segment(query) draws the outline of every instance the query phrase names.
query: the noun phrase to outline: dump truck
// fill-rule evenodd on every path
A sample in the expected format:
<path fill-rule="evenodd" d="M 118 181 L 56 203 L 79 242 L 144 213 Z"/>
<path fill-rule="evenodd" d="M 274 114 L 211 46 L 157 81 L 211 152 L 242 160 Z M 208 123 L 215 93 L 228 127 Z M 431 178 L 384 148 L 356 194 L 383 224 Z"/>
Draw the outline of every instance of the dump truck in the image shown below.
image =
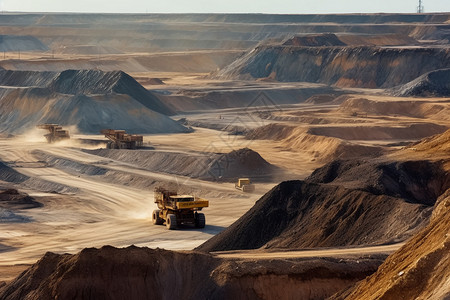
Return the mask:
<path fill-rule="evenodd" d="M 209 207 L 209 201 L 189 195 L 178 195 L 177 192 L 171 191 L 157 186 L 154 191 L 154 201 L 157 205 L 158 209 L 153 211 L 152 218 L 153 225 L 162 225 L 165 223 L 167 228 L 170 230 L 176 229 L 178 225 L 191 224 L 198 228 L 205 228 L 205 215 L 199 212 L 205 207 Z"/>
<path fill-rule="evenodd" d="M 244 192 L 252 192 L 255 190 L 255 186 L 252 184 L 250 179 L 248 178 L 239 178 L 235 184 L 235 188 L 240 190 Z"/>
<path fill-rule="evenodd" d="M 107 146 L 108 149 L 136 149 L 143 146 L 143 136 L 141 135 L 127 134 L 125 130 L 104 129 L 100 132 L 105 135 L 105 137 L 109 139 Z"/>
<path fill-rule="evenodd" d="M 47 140 L 48 143 L 52 143 L 63 140 L 68 139 L 70 139 L 69 131 L 67 130 L 63 130 L 62 126 L 61 126 L 57 124 L 50 124 L 46 123 L 48 124 L 41 124 L 36 126 L 37 128 L 47 130 L 49 131 L 49 133 L 44 135 Z"/>

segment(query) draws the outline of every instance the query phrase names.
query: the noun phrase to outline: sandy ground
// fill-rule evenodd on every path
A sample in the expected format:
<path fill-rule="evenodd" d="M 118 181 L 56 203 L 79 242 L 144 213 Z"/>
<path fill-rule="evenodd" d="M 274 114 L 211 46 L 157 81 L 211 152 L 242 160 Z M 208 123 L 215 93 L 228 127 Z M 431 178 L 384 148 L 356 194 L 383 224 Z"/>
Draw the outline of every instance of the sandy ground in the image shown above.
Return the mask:
<path fill-rule="evenodd" d="M 266 192 L 277 183 L 257 184 L 257 192 L 253 194 L 241 194 L 235 190 L 233 184 L 207 182 L 174 175 L 150 172 L 125 163 L 91 155 L 81 151 L 84 146 L 73 143 L 47 144 L 38 136 L 34 138 L 24 137 L 0 140 L 0 160 L 8 163 L 21 173 L 30 177 L 66 185 L 77 189 L 77 193 L 67 195 L 44 193 L 38 189 L 19 186 L 20 189 L 41 201 L 45 207 L 20 212 L 32 219 L 32 223 L 12 224 L 2 224 L 1 243 L 13 247 L 10 251 L 3 252 L 0 265 L 21 264 L 32 263 L 47 251 L 74 253 L 86 247 L 99 247 L 106 244 L 122 247 L 132 244 L 143 246 L 171 249 L 192 249 L 229 225 L 245 212 Z M 40 150 L 57 157 L 68 158 L 87 165 L 96 166 L 165 182 L 176 182 L 193 186 L 200 191 L 207 191 L 210 207 L 205 210 L 207 225 L 204 230 L 186 229 L 175 231 L 169 231 L 163 226 L 152 226 L 151 221 L 151 213 L 156 207 L 153 201 L 153 191 L 125 186 L 126 182 L 107 182 L 96 177 L 79 174 L 52 167 L 42 167 L 37 158 L 30 153 L 36 150 Z M 221 139 L 222 132 L 200 128 L 195 133 L 178 135 L 154 135 L 145 137 L 145 141 L 150 143 L 159 151 L 172 151 L 185 152 L 191 150 L 206 152 L 226 152 L 243 147 L 242 142 L 248 143 L 240 137 L 233 141 Z M 101 136 L 74 136 L 78 138 L 101 138 Z M 266 148 L 263 140 L 260 147 Z"/>
<path fill-rule="evenodd" d="M 12 185 L 43 203 L 43 207 L 17 212 L 32 219 L 29 223 L 0 223 L 0 247 L 0 266 L 0 281 L 9 281 L 46 252 L 75 253 L 86 247 L 100 247 L 104 245 L 123 247 L 131 245 L 178 250 L 188 250 L 196 247 L 231 224 L 251 208 L 261 196 L 283 179 L 303 179 L 316 168 L 324 164 L 319 158 L 335 141 L 333 137 L 320 144 L 306 139 L 302 141 L 268 139 L 264 140 L 249 139 L 226 132 L 196 127 L 194 133 L 145 136 L 144 141 L 159 151 L 170 151 L 187 153 L 198 152 L 228 152 L 246 147 L 253 149 L 269 162 L 286 170 L 287 176 L 266 184 L 257 184 L 255 194 L 240 194 L 231 183 L 208 182 L 175 175 L 152 172 L 124 162 L 107 159 L 83 152 L 82 148 L 96 148 L 74 143 L 63 143 L 49 146 L 39 135 L 20 137 L 16 139 L 0 139 L 0 159 L 27 176 L 76 188 L 76 192 L 65 194 L 43 192 L 38 186 Z M 194 51 L 190 53 L 160 53 L 153 55 L 138 53 L 96 56 L 92 55 L 64 55 L 57 53 L 53 59 L 51 53 L 21 53 L 20 62 L 17 53 L 7 53 L 2 65 L 19 69 L 54 70 L 74 67 L 91 68 L 96 65 L 105 70 L 120 68 L 126 70 L 147 88 L 152 89 L 195 91 L 199 90 L 220 92 L 227 91 L 302 88 L 318 86 L 310 83 L 246 82 L 221 81 L 205 78 L 207 68 L 216 67 L 212 62 L 199 70 L 192 65 L 186 65 L 183 73 L 164 68 L 165 61 L 176 59 L 173 65 L 187 60 L 196 55 L 204 57 L 214 51 Z M 450 120 L 428 116 L 420 118 L 401 115 L 401 110 L 396 114 L 363 114 L 356 117 L 349 111 L 338 111 L 338 104 L 317 105 L 303 104 L 299 105 L 282 105 L 276 108 L 228 109 L 190 112 L 176 117 L 211 124 L 240 126 L 248 130 L 274 123 L 295 127 L 302 133 L 312 128 L 337 127 L 340 132 L 357 127 L 396 127 L 419 123 L 433 122 L 442 126 L 450 126 Z M 150 181 L 178 183 L 195 187 L 196 195 L 207 198 L 210 202 L 210 207 L 204 210 L 206 217 L 206 227 L 202 230 L 188 228 L 172 231 L 167 230 L 165 226 L 154 226 L 151 222 L 151 214 L 155 207 L 152 190 L 129 186 L 129 176 L 146 178 Z M 401 245 L 377 247 L 272 253 L 235 252 L 227 254 L 218 253 L 220 257 L 275 259 L 290 257 L 342 256 L 354 254 L 391 253 Z M 115 181 L 99 176 L 90 176 L 68 169 L 42 166 L 32 152 L 37 150 L 58 157 L 71 159 L 81 164 L 115 171 L 124 175 Z M 359 145 L 384 146 L 388 144 L 411 141 L 411 139 L 378 139 L 374 138 L 354 139 L 359 136 L 355 133 L 339 139 Z M 410 98 L 395 98 L 376 95 L 380 90 L 350 89 L 351 93 L 363 93 L 364 98 L 375 101 L 410 101 Z M 434 104 L 449 106 L 448 99 L 414 99 Z M 165 84 L 160 85 L 146 84 L 149 78 L 161 78 Z M 262 119 L 255 115 L 260 112 L 270 113 L 273 118 Z M 87 136 L 75 135 L 74 138 L 103 139 L 103 136 Z M 240 51 L 228 51 L 227 56 L 239 55 Z M 397 150 L 404 146 L 389 146 L 386 150 Z M 151 65 L 160 59 L 160 65 Z M 399 156 L 407 157 L 407 153 Z"/>
<path fill-rule="evenodd" d="M 121 247 L 131 245 L 177 249 L 191 249 L 199 245 L 231 224 L 253 206 L 254 202 L 277 183 L 257 184 L 257 192 L 253 194 L 241 194 L 234 189 L 233 184 L 208 182 L 167 174 L 156 173 L 122 162 L 96 156 L 83 152 L 82 148 L 97 148 L 72 142 L 49 145 L 36 133 L 34 135 L 0 140 L 0 159 L 27 176 L 76 188 L 77 192 L 69 194 L 44 193 L 37 187 L 15 186 L 41 201 L 45 207 L 19 212 L 33 220 L 29 223 L 1 224 L 0 243 L 10 247 L 1 253 L 0 266 L 33 263 L 47 251 L 75 253 L 86 247 L 99 247 L 106 245 Z M 56 157 L 67 158 L 85 165 L 104 168 L 126 175 L 137 176 L 161 182 L 173 182 L 196 187 L 197 196 L 207 196 L 211 206 L 205 210 L 207 225 L 204 230 L 188 229 L 169 231 L 163 226 L 152 226 L 151 213 L 155 207 L 152 190 L 128 186 L 127 178 L 110 181 L 99 176 L 90 176 L 63 168 L 43 167 L 32 153 L 35 149 Z M 187 153 L 198 152 L 226 152 L 247 147 L 259 152 L 264 159 L 286 170 L 292 179 L 302 179 L 324 162 L 317 161 L 311 152 L 287 148 L 284 141 L 264 140 L 250 140 L 224 132 L 197 127 L 195 132 L 187 134 L 155 135 L 145 136 L 144 141 L 159 151 L 170 151 Z M 256 118 L 248 111 L 243 112 L 235 109 L 229 109 L 178 116 L 213 123 L 238 123 L 250 129 L 269 124 L 275 121 Z M 338 106 L 299 105 L 286 107 L 274 114 L 281 116 L 306 113 L 310 116 L 327 117 L 332 121 L 349 128 L 356 125 L 364 125 L 366 120 L 356 119 L 348 114 L 334 112 Z M 371 125 L 390 126 L 410 123 L 417 120 L 401 116 L 395 120 L 381 116 L 371 118 Z M 281 119 L 281 123 L 308 128 L 312 126 L 297 120 L 291 121 Z M 76 138 L 102 139 L 102 136 L 87 136 L 75 135 Z M 393 140 L 376 140 L 378 144 L 393 142 Z M 447 120 L 440 120 L 441 125 L 449 124 Z M 9 278 L 8 272 L 4 271 L 4 278 Z M 360 143 L 373 143 L 369 139 Z M 327 148 L 327 144 L 319 146 Z"/>
<path fill-rule="evenodd" d="M 42 209 L 31 210 L 20 212 L 34 220 L 30 223 L 16 224 L 2 224 L 2 244 L 13 246 L 14 250 L 2 253 L 1 265 L 29 263 L 34 261 L 47 251 L 74 253 L 86 247 L 97 247 L 107 244 L 118 246 L 134 245 L 172 249 L 192 249 L 231 223 L 248 210 L 267 188 L 261 189 L 257 193 L 249 195 L 237 194 L 232 184 L 220 184 L 190 180 L 190 184 L 202 185 L 202 189 L 215 189 L 217 197 L 208 197 L 210 208 L 206 209 L 207 225 L 204 230 L 187 229 L 169 232 L 164 226 L 152 226 L 151 221 L 151 213 L 156 207 L 153 201 L 153 191 L 127 187 L 121 183 L 98 181 L 94 177 L 72 174 L 51 167 L 41 168 L 24 167 L 18 169 L 21 173 L 31 177 L 62 184 L 77 188 L 78 192 L 71 195 L 45 194 L 38 190 L 22 189 L 37 198 L 45 205 Z M 72 159 L 88 164 L 97 164 L 117 170 L 163 180 L 163 181 L 178 180 L 174 176 L 153 173 L 131 167 L 118 162 L 110 161 L 105 165 L 101 158 L 87 154 L 75 148 L 52 146 L 42 143 L 16 142 L 3 139 L 0 143 L 2 161 L 31 163 L 37 161 L 30 152 L 38 149 L 62 156 L 68 156 Z M 182 181 L 187 178 L 177 178 Z"/>

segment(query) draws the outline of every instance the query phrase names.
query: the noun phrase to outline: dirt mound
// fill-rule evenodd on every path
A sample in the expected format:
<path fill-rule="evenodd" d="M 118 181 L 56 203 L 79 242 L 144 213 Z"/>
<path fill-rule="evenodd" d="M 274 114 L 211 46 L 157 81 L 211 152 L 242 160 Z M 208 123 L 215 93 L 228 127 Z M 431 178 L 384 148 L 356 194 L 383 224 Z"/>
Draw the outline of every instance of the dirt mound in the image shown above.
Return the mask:
<path fill-rule="evenodd" d="M 159 78 L 149 78 L 145 83 L 149 85 L 161 85 L 165 84 L 163 80 Z"/>
<path fill-rule="evenodd" d="M 9 166 L 5 164 L 0 161 L 0 181 L 8 182 L 7 186 L 14 186 L 25 187 L 45 192 L 58 193 L 74 193 L 78 191 L 77 188 L 71 187 L 65 185 L 47 181 L 43 180 L 39 178 L 35 178 L 24 175 L 18 172 Z"/>
<path fill-rule="evenodd" d="M 18 210 L 35 208 L 44 206 L 33 198 L 24 193 L 21 193 L 14 189 L 8 189 L 6 190 L 0 190 L 0 223 L 26 223 L 31 221 L 31 218 L 22 215 L 16 212 Z M 0 245 L 0 253 L 1 251 L 1 243 Z"/>
<path fill-rule="evenodd" d="M 344 94 L 344 95 L 339 96 L 333 100 L 331 104 L 341 105 L 340 104 L 353 97 L 350 95 L 349 95 Z"/>
<path fill-rule="evenodd" d="M 449 128 L 446 126 L 429 123 L 418 123 L 402 127 L 368 126 L 362 126 L 342 127 L 338 126 L 328 127 L 318 127 L 309 129 L 307 133 L 314 135 L 320 136 L 333 137 L 345 140 L 378 140 L 401 139 L 415 140 L 444 132 Z"/>
<path fill-rule="evenodd" d="M 199 297 L 205 300 L 212 291 L 213 283 L 208 274 L 220 263 L 209 256 L 195 253 L 191 254 L 158 250 L 143 249 L 132 247 L 125 249 L 117 249 L 110 247 L 104 247 L 100 249 L 86 249 L 75 255 L 57 255 L 49 252 L 39 261 L 9 285 L 3 288 L 1 292 L 3 299 L 53 299 L 57 298 L 66 299 L 77 297 L 85 299 L 122 299 L 126 298 L 137 299 L 157 299 L 192 298 Z"/>
<path fill-rule="evenodd" d="M 450 106 L 446 103 L 432 103 L 425 101 L 379 101 L 360 98 L 349 97 L 340 104 L 338 111 L 343 113 L 352 114 L 362 114 L 391 115 L 395 116 L 399 115 L 418 118 L 427 118 L 443 120 L 450 120 Z"/>
<path fill-rule="evenodd" d="M 442 161 L 435 162 L 425 161 L 385 162 L 378 162 L 351 160 L 336 160 L 314 171 L 306 180 L 310 182 L 321 183 L 330 183 L 338 185 L 342 185 L 348 188 L 360 189 L 378 195 L 388 195 L 405 199 L 413 203 L 419 203 L 427 205 L 434 205 L 436 200 L 446 189 L 450 188 L 450 173 L 444 170 Z"/>
<path fill-rule="evenodd" d="M 0 51 L 5 52 L 15 51 L 13 52 L 22 51 L 37 51 L 35 50 L 43 51 L 47 51 L 48 47 L 44 44 L 37 38 L 32 36 L 12 35 L 0 35 Z"/>
<path fill-rule="evenodd" d="M 294 152 L 304 152 L 316 159 L 322 162 L 329 162 L 335 159 L 344 159 L 362 157 L 366 156 L 375 157 L 381 155 L 383 151 L 382 147 L 358 145 L 338 138 L 311 134 L 303 127 L 297 127 L 281 124 L 273 123 L 268 125 L 260 127 L 250 131 L 246 135 L 246 139 L 266 139 L 279 141 L 284 148 Z"/>
<path fill-rule="evenodd" d="M 209 173 L 217 172 L 217 175 L 227 178 L 232 179 L 240 177 L 250 177 L 254 179 L 262 178 L 263 179 L 276 173 L 279 169 L 269 163 L 256 152 L 248 148 L 242 148 L 244 149 L 235 150 L 220 157 L 212 163 Z M 222 165 L 225 169 L 223 173 L 219 170 L 214 169 Z M 222 173 L 224 175 L 218 175 Z"/>
<path fill-rule="evenodd" d="M 243 249 L 276 248 L 296 249 L 303 248 L 379 244 L 405 240 L 425 225 L 433 208 L 418 204 L 409 203 L 402 199 L 383 195 L 376 195 L 368 192 L 331 185 L 311 183 L 300 181 L 288 181 L 280 184 L 266 194 L 243 216 L 225 230 L 199 246 L 196 250 L 208 252 Z"/>
<path fill-rule="evenodd" d="M 322 34 L 312 34 L 297 36 L 291 38 L 284 42 L 283 45 L 290 46 L 314 47 L 331 46 L 345 46 L 346 44 L 339 39 L 335 34 L 329 33 Z"/>
<path fill-rule="evenodd" d="M 272 78 L 278 81 L 287 82 L 316 82 L 345 87 L 388 88 L 406 83 L 428 72 L 450 67 L 450 48 L 392 48 L 370 47 L 300 47 L 281 45 L 260 45 L 239 58 L 218 72 L 217 76 L 223 78 Z"/>
<path fill-rule="evenodd" d="M 229 227 L 197 248 L 201 251 L 217 251 L 265 248 L 284 248 L 331 247 L 357 245 L 380 244 L 404 241 L 427 224 L 431 212 L 437 200 L 450 186 L 450 173 L 443 168 L 444 161 L 403 161 L 399 162 L 376 160 L 365 161 L 354 160 L 334 161 L 315 171 L 304 181 L 290 181 L 281 183 L 263 196 L 247 213 Z"/>
<path fill-rule="evenodd" d="M 339 260 L 329 259 L 294 260 L 262 260 L 256 261 L 226 260 L 206 254 L 195 252 L 176 252 L 159 249 L 138 248 L 133 246 L 121 249 L 106 246 L 99 249 L 86 249 L 75 255 L 48 253 L 41 259 L 13 281 L 0 289 L 0 298 L 9 300 L 20 299 L 71 299 L 75 298 L 90 299 L 263 299 L 285 298 L 290 299 L 323 299 L 374 272 L 380 263 L 380 259 L 359 258 L 358 260 L 344 259 Z"/>
<path fill-rule="evenodd" d="M 450 158 L 449 154 L 450 144 L 450 130 L 447 130 L 446 132 L 427 138 L 415 143 L 407 145 L 400 150 L 396 152 L 391 155 L 393 159 L 398 159 L 409 160 L 416 159 L 414 160 L 427 159 L 433 161 L 443 161 L 443 169 L 450 173 Z"/>
<path fill-rule="evenodd" d="M 0 180 L 3 181 L 14 183 L 21 183 L 29 179 L 29 177 L 18 172 L 1 162 L 0 163 Z"/>
<path fill-rule="evenodd" d="M 333 296 L 332 299 L 446 299 L 450 299 L 450 287 L 448 283 L 448 276 L 450 272 L 450 237 L 449 233 L 450 223 L 450 190 L 439 199 L 429 225 L 416 235 L 382 264 L 376 273 L 370 276 L 351 289 L 338 295 Z"/>
<path fill-rule="evenodd" d="M 210 180 L 234 181 L 237 177 L 250 177 L 255 180 L 267 181 L 282 170 L 272 165 L 265 160 L 256 152 L 248 148 L 244 148 L 227 153 L 184 153 L 137 150 L 122 150 L 118 151 L 105 149 L 89 150 L 84 150 L 85 152 L 133 164 L 142 168 L 156 172 L 160 172 Z"/>
<path fill-rule="evenodd" d="M 0 89 L 0 124 L 2 124 L 2 131 L 8 133 L 22 133 L 41 123 L 56 123 L 66 126 L 76 126 L 82 133 L 98 133 L 100 129 L 109 128 L 121 129 L 134 133 L 167 133 L 188 132 L 188 129 L 161 113 L 171 113 L 161 101 L 135 81 L 132 77 L 120 71 L 106 72 L 95 70 L 69 70 L 62 72 L 0 71 L 0 85 L 11 87 Z M 17 87 L 31 87 L 33 88 L 19 88 Z"/>
<path fill-rule="evenodd" d="M 316 159 L 322 162 L 328 162 L 337 159 L 354 158 L 367 156 L 374 157 L 381 155 L 383 151 L 382 147 L 360 145 L 345 141 L 340 138 L 320 135 L 313 131 L 313 134 L 311 134 L 312 129 L 306 130 L 302 128 L 296 128 L 289 137 L 281 141 L 282 145 L 288 149 L 298 152 L 306 152 Z"/>
<path fill-rule="evenodd" d="M 433 153 L 438 152 L 443 152 L 448 154 L 448 152 L 450 148 L 450 129 L 445 132 L 422 140 L 416 144 L 414 144 L 414 148 L 418 151 L 428 151 Z"/>
<path fill-rule="evenodd" d="M 77 95 L 78 94 L 105 94 L 114 93 L 128 95 L 139 102 L 146 107 L 154 111 L 164 114 L 171 114 L 172 112 L 156 97 L 144 88 L 130 76 L 122 71 L 110 72 L 106 72 L 95 70 L 69 70 L 60 73 L 57 79 L 52 84 L 51 88 L 60 93 Z"/>
<path fill-rule="evenodd" d="M 320 95 L 315 95 L 307 99 L 304 103 L 313 104 L 321 104 L 331 102 L 334 100 L 335 100 L 336 96 L 332 95 L 324 94 Z"/>
<path fill-rule="evenodd" d="M 59 73 L 55 72 L 45 71 L 41 72 L 33 71 L 20 71 L 4 70 L 0 70 L 0 86 L 11 87 L 46 87 L 50 85 L 52 81 L 56 79 Z"/>
<path fill-rule="evenodd" d="M 99 70 L 68 70 L 60 72 L 17 71 L 0 70 L 0 85 L 14 87 L 36 87 L 45 88 L 52 92 L 68 95 L 87 95 L 110 94 L 114 93 L 127 95 L 136 100 L 146 107 L 154 111 L 164 114 L 170 114 L 173 112 L 165 106 L 159 99 L 148 91 L 129 75 L 121 71 L 115 71 L 107 72 Z"/>
<path fill-rule="evenodd" d="M 1 130 L 6 133 L 21 134 L 33 129 L 37 124 L 46 123 L 56 123 L 66 127 L 76 126 L 81 133 L 98 134 L 100 130 L 107 128 L 122 129 L 132 133 L 169 133 L 186 132 L 190 130 L 166 116 L 151 110 L 129 96 L 121 94 L 88 95 L 67 95 L 51 93 L 37 89 L 11 91 L 4 96 L 0 102 L 0 118 Z"/>
<path fill-rule="evenodd" d="M 33 198 L 26 194 L 20 192 L 15 189 L 8 189 L 6 190 L 0 190 L 0 208 L 8 209 L 12 210 L 19 209 L 27 209 L 39 207 L 43 206 Z"/>
<path fill-rule="evenodd" d="M 281 140 L 291 136 L 296 127 L 283 124 L 272 123 L 267 125 L 255 128 L 256 129 L 251 130 L 246 134 L 246 138 L 251 140 L 256 139 L 260 139 Z"/>
<path fill-rule="evenodd" d="M 433 97 L 450 97 L 450 69 L 442 69 L 427 73 L 408 83 L 404 84 L 404 85 L 393 90 L 393 94 L 397 96 L 410 96 Z"/>

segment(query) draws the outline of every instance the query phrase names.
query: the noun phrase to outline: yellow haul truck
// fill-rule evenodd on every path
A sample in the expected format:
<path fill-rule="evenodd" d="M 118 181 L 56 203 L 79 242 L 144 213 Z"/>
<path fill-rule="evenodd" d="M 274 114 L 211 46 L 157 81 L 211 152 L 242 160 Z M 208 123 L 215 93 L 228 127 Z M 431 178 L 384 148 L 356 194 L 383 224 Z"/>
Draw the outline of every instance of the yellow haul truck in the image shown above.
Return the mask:
<path fill-rule="evenodd" d="M 237 182 L 235 184 L 235 188 L 240 190 L 244 192 L 252 192 L 255 190 L 255 186 L 252 184 L 250 179 L 248 178 L 239 178 Z"/>
<path fill-rule="evenodd" d="M 199 212 L 205 207 L 209 207 L 209 201 L 189 195 L 179 195 L 175 192 L 164 189 L 165 188 L 156 187 L 154 191 L 154 200 L 158 207 L 158 209 L 153 211 L 152 218 L 153 224 L 157 225 L 161 225 L 165 222 L 168 229 L 172 230 L 177 228 L 178 225 L 185 224 L 192 224 L 199 228 L 205 228 L 205 215 Z"/>
<path fill-rule="evenodd" d="M 37 128 L 47 130 L 50 132 L 48 134 L 44 135 L 48 142 L 48 143 L 52 143 L 60 141 L 67 139 L 70 139 L 69 131 L 67 130 L 63 130 L 62 126 L 61 126 L 57 124 L 41 124 L 36 126 Z"/>

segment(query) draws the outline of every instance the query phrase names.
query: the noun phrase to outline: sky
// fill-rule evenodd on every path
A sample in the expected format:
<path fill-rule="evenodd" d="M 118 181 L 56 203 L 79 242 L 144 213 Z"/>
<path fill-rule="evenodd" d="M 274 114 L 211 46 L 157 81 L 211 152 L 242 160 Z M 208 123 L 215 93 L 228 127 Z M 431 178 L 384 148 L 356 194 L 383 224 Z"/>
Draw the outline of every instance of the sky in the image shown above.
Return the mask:
<path fill-rule="evenodd" d="M 292 14 L 315 13 L 377 13 L 381 12 L 390 13 L 415 13 L 419 0 L 373 0 L 369 1 L 359 0 L 237 0 L 138 0 L 113 1 L 105 0 L 0 0 L 0 10 L 5 11 L 40 12 L 92 12 L 115 13 L 285 13 Z M 426 12 L 450 12 L 450 0 L 422 0 Z"/>

